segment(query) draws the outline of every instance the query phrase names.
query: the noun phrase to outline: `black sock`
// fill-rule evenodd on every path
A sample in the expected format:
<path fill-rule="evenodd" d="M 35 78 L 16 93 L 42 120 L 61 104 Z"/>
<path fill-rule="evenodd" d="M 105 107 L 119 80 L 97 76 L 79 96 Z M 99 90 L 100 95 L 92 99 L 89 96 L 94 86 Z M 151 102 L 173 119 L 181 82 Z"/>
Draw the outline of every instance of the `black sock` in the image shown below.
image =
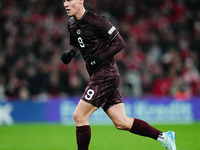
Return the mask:
<path fill-rule="evenodd" d="M 155 128 L 150 125 L 146 122 L 142 120 L 138 119 L 134 119 L 134 122 L 132 127 L 130 131 L 131 133 L 138 134 L 138 135 L 150 137 L 156 140 L 157 140 L 157 139 L 161 132 Z"/>
<path fill-rule="evenodd" d="M 78 148 L 78 150 L 88 150 L 89 145 L 91 136 L 91 129 L 89 125 L 84 125 L 86 126 L 82 126 L 76 127 L 76 136 Z"/>

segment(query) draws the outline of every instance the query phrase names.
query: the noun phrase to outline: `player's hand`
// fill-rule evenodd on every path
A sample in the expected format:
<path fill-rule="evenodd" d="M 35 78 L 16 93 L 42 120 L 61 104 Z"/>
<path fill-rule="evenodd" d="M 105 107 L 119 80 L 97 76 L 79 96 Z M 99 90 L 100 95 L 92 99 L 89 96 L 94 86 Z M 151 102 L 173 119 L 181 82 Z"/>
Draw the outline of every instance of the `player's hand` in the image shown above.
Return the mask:
<path fill-rule="evenodd" d="M 68 64 L 71 60 L 73 57 L 72 53 L 66 52 L 65 52 L 61 55 L 61 59 L 64 64 Z"/>
<path fill-rule="evenodd" d="M 98 56 L 90 56 L 86 61 L 87 66 L 90 66 L 92 68 L 98 67 L 100 65 L 101 61 L 100 57 Z"/>

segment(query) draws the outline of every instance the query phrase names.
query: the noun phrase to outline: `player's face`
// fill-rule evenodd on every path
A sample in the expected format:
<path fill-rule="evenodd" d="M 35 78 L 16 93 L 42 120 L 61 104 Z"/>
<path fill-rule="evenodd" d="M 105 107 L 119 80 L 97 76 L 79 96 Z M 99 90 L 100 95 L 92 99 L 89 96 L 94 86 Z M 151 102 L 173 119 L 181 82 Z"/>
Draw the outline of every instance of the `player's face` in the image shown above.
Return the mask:
<path fill-rule="evenodd" d="M 63 0 L 64 4 L 64 6 L 69 17 L 70 16 L 75 16 L 75 18 L 78 14 L 82 5 L 81 1 L 79 0 Z"/>

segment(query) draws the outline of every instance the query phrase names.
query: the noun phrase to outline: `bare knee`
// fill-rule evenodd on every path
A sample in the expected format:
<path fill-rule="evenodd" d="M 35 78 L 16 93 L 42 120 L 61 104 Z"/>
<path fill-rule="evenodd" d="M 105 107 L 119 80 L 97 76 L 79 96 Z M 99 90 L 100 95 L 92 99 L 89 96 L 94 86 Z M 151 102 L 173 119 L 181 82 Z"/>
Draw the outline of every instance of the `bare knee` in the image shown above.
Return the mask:
<path fill-rule="evenodd" d="M 118 120 L 113 121 L 114 124 L 117 129 L 122 130 L 126 130 L 130 131 L 130 130 L 132 127 L 133 122 L 133 118 L 125 117 L 125 118 Z"/>
<path fill-rule="evenodd" d="M 82 122 L 83 118 L 82 115 L 79 114 L 75 112 L 73 115 L 73 118 L 75 122 Z"/>
<path fill-rule="evenodd" d="M 73 118 L 76 123 L 76 125 L 83 125 L 88 124 L 88 118 L 83 115 L 80 113 L 75 112 L 73 115 Z"/>
<path fill-rule="evenodd" d="M 124 122 L 116 122 L 118 123 L 114 123 L 115 127 L 120 130 L 130 130 L 130 128 L 128 124 Z"/>

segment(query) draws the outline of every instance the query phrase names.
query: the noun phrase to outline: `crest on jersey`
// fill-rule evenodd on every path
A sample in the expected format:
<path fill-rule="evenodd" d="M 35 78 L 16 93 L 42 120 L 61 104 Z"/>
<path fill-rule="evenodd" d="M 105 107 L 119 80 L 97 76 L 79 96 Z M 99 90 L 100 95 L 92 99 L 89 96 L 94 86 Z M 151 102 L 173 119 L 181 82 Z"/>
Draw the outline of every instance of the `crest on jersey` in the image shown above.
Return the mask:
<path fill-rule="evenodd" d="M 79 35 L 81 34 L 81 30 L 79 28 L 77 31 L 78 36 Z"/>

